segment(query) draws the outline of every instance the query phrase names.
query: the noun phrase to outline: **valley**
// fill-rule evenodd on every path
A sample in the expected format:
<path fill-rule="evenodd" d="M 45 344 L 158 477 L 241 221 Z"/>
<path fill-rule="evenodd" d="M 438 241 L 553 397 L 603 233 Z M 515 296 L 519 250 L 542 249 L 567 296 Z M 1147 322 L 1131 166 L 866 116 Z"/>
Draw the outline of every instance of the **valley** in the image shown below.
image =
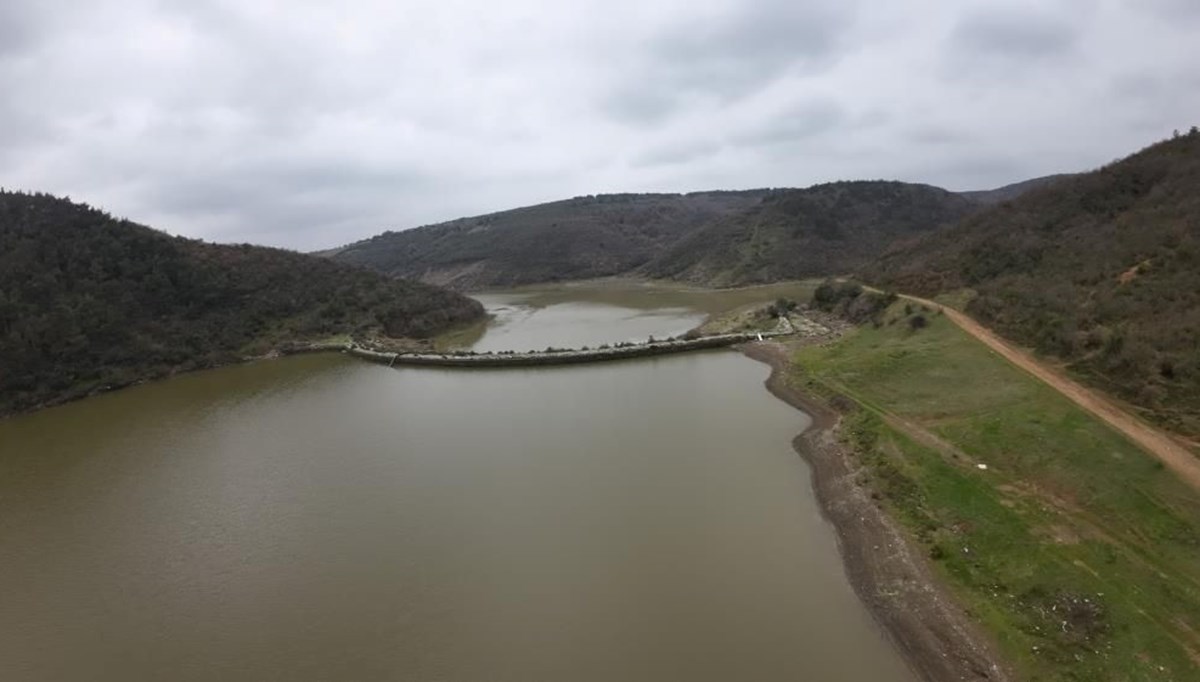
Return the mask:
<path fill-rule="evenodd" d="M 0 682 L 1200 682 L 1200 13 L 1200 0 L 921 3 L 756 0 L 509 2 L 68 2 L 0 2 L 0 331 Z"/>
<path fill-rule="evenodd" d="M 1196 409 L 1191 260 L 1197 225 L 1192 186 L 1200 138 L 1192 132 L 1090 173 L 1056 176 L 973 194 L 894 182 L 829 183 L 805 189 L 586 197 L 392 234 L 316 255 L 183 240 L 48 195 L 0 194 L 5 284 L 0 302 L 3 403 L 0 504 L 10 551 L 0 564 L 13 610 L 2 626 L 3 654 L 32 679 L 81 679 L 119 654 L 121 638 L 154 642 L 153 655 L 119 669 L 143 677 L 258 679 L 268 669 L 311 680 L 339 673 L 474 680 L 484 669 L 497 679 L 729 679 L 750 668 L 764 679 L 1186 680 L 1199 664 L 1200 464 L 1189 445 Z M 255 643 L 217 669 L 204 658 L 210 642 L 231 653 L 236 639 Z M 771 365 L 767 388 L 798 412 L 772 401 L 750 359 Z M 100 640 L 83 636 L 104 622 L 116 635 Z"/>

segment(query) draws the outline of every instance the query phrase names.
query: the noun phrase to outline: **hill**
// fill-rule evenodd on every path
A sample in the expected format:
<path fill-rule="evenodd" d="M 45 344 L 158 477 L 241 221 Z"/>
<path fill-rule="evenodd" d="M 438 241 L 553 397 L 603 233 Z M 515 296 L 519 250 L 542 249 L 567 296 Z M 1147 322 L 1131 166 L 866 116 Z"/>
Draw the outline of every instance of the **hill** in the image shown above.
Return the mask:
<path fill-rule="evenodd" d="M 863 181 L 827 183 L 804 189 L 775 190 L 764 195 L 756 205 L 739 213 L 714 219 L 670 246 L 665 252 L 638 270 L 648 277 L 682 280 L 705 285 L 726 286 L 760 283 L 852 272 L 877 257 L 893 241 L 948 226 L 977 207 L 972 201 L 950 192 L 930 186 L 897 182 Z"/>
<path fill-rule="evenodd" d="M 369 267 L 388 274 L 417 278 L 463 290 L 626 274 L 649 261 L 658 252 L 708 221 L 751 208 L 766 192 L 762 191 L 706 192 L 687 194 L 627 194 L 587 196 L 397 232 L 390 232 L 332 251 L 334 260 Z"/>
<path fill-rule="evenodd" d="M 997 189 L 960 192 L 960 195 L 978 203 L 986 205 L 993 205 L 1012 200 L 1028 192 L 1074 176 L 1074 174 L 1057 174 L 1023 181 L 1004 186 Z"/>
<path fill-rule="evenodd" d="M 457 289 L 474 289 L 621 275 L 679 279 L 707 285 L 732 285 L 847 272 L 877 256 L 893 239 L 940 227 L 974 208 L 974 202 L 939 188 L 893 182 L 840 182 L 803 189 L 587 196 L 382 235 L 320 254 L 390 274 L 411 277 Z"/>
<path fill-rule="evenodd" d="M 477 302 L 430 285 L 393 279 L 323 259 L 275 249 L 245 245 L 217 245 L 174 237 L 56 197 L 0 191 L 0 416 L 175 372 L 218 365 L 247 355 L 263 353 L 280 344 L 348 333 L 377 334 L 395 337 L 423 337 L 480 317 L 483 309 Z"/>
<path fill-rule="evenodd" d="M 1200 432 L 1200 273 L 1200 132 L 1193 133 L 1160 143 L 1092 172 L 1062 179 L 970 217 L 952 229 L 899 245 L 861 273 L 870 281 L 908 292 L 932 295 L 966 289 L 974 291 L 966 311 L 1001 334 L 1065 361 L 1080 376 L 1145 409 L 1146 416 L 1194 437 Z"/>

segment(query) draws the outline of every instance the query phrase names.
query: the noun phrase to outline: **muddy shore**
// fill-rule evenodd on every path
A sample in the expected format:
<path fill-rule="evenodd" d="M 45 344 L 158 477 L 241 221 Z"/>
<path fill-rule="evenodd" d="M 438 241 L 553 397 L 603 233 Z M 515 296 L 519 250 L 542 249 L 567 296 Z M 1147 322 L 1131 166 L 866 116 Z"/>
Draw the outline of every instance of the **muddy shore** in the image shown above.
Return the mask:
<path fill-rule="evenodd" d="M 765 385 L 773 395 L 811 416 L 813 424 L 793 440 L 793 447 L 811 466 L 814 490 L 823 514 L 834 526 L 845 569 L 856 592 L 920 678 L 935 682 L 990 680 L 1005 681 L 1015 680 L 1003 665 L 993 643 L 952 598 L 933 573 L 923 553 L 909 542 L 898 525 L 886 515 L 866 489 L 855 482 L 859 466 L 837 438 L 840 419 L 838 413 L 788 383 L 789 351 L 782 344 L 767 342 L 742 345 L 739 349 L 750 358 L 769 364 L 773 370 Z"/>

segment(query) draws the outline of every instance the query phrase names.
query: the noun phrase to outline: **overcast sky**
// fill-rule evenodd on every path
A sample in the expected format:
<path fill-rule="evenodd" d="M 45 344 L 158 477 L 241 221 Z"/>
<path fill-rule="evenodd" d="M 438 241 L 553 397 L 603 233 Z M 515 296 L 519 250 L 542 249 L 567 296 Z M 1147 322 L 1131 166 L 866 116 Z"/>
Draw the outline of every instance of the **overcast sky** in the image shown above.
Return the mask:
<path fill-rule="evenodd" d="M 342 244 L 380 232 L 587 193 L 796 186 L 837 179 L 903 179 L 962 189 L 986 188 L 1045 174 L 1091 168 L 1200 122 L 1200 0 L 860 0 L 688 0 L 352 2 L 162 0 L 0 0 L 0 186 L 63 194 L 167 231 L 215 241 L 247 241 L 307 250 Z"/>

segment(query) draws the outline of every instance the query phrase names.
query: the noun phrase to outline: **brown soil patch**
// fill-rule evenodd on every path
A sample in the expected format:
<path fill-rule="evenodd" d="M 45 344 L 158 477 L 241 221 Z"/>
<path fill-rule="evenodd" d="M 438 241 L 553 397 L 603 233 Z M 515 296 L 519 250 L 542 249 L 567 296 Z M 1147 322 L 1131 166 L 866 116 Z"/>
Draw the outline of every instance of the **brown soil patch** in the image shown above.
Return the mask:
<path fill-rule="evenodd" d="M 1188 639 L 1188 643 L 1182 643 L 1183 647 L 1193 662 L 1200 666 L 1200 636 L 1187 620 L 1181 616 L 1172 621 L 1184 632 Z"/>
<path fill-rule="evenodd" d="M 1083 539 L 1075 528 L 1067 525 L 1059 524 L 1052 525 L 1037 529 L 1038 533 L 1048 538 L 1057 544 L 1072 545 L 1080 543 Z"/>
<path fill-rule="evenodd" d="M 1145 260 L 1131 267 L 1119 275 L 1117 279 L 1118 283 L 1122 285 L 1126 285 L 1132 282 L 1143 272 L 1150 267 L 1150 260 Z"/>

